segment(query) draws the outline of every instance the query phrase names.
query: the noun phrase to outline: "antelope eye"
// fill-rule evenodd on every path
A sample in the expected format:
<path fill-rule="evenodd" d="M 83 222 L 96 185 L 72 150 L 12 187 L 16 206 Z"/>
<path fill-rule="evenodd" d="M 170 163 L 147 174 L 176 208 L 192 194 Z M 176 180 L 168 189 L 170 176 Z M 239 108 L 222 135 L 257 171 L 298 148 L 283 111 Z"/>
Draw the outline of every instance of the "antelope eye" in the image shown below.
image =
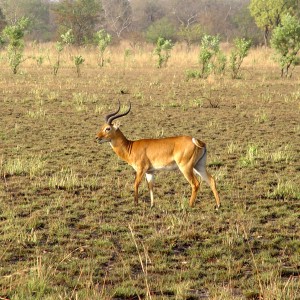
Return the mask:
<path fill-rule="evenodd" d="M 104 130 L 107 132 L 108 132 L 112 129 L 109 127 L 108 127 Z"/>

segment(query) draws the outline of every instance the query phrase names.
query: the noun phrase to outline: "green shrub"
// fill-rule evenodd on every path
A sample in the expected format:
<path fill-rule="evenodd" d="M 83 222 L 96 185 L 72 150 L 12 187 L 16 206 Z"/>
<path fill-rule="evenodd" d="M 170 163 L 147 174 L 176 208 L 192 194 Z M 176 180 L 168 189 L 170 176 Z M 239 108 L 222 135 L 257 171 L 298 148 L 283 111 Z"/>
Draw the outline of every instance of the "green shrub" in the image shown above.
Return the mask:
<path fill-rule="evenodd" d="M 216 55 L 216 57 L 214 65 L 214 72 L 215 74 L 224 75 L 226 70 L 227 60 L 227 58 L 225 54 L 221 51 L 219 51 Z"/>
<path fill-rule="evenodd" d="M 207 78 L 214 68 L 213 60 L 219 52 L 219 46 L 220 40 L 219 36 L 215 36 L 207 35 L 208 34 L 204 35 L 201 41 L 201 44 L 199 56 L 199 61 L 201 68 L 200 73 L 200 77 L 203 78 Z"/>
<path fill-rule="evenodd" d="M 80 66 L 84 63 L 85 59 L 80 55 L 76 55 L 75 57 L 74 55 L 74 63 L 76 67 L 77 76 L 80 77 L 81 73 L 80 72 Z"/>
<path fill-rule="evenodd" d="M 104 53 L 107 48 L 111 42 L 112 38 L 111 35 L 107 33 L 104 29 L 103 29 L 95 33 L 95 38 L 100 54 L 100 62 L 99 64 L 102 68 L 104 65 Z"/>
<path fill-rule="evenodd" d="M 146 32 L 146 40 L 152 43 L 156 43 L 159 38 L 169 39 L 173 39 L 175 36 L 175 29 L 173 25 L 169 20 L 169 19 L 165 17 L 153 23 L 153 24 L 149 26 Z"/>
<path fill-rule="evenodd" d="M 20 65 L 25 59 L 23 55 L 24 49 L 24 42 L 23 37 L 24 39 L 25 32 L 29 25 L 29 19 L 27 18 L 22 18 L 14 25 L 10 25 L 5 27 L 3 31 L 3 36 L 8 40 L 7 53 L 10 67 L 11 67 L 13 74 L 17 74 L 18 69 Z"/>
<path fill-rule="evenodd" d="M 164 65 L 165 67 L 170 57 L 170 53 L 174 45 L 171 41 L 172 40 L 167 40 L 161 37 L 159 38 L 158 38 L 154 52 L 158 57 L 157 67 L 160 68 Z"/>
<path fill-rule="evenodd" d="M 271 45 L 276 53 L 275 60 L 280 64 L 281 68 L 281 77 L 285 76 L 286 77 L 292 77 L 292 71 L 289 67 L 294 66 L 298 63 L 297 55 L 300 49 L 300 23 L 297 18 L 287 14 L 282 18 L 282 22 L 280 26 L 276 27 L 273 32 L 271 39 Z"/>
<path fill-rule="evenodd" d="M 233 79 L 239 78 L 240 68 L 244 59 L 248 54 L 251 46 L 251 40 L 247 40 L 243 38 L 236 38 L 234 41 L 234 48 L 231 52 L 230 57 L 230 63 L 231 75 Z"/>
<path fill-rule="evenodd" d="M 187 51 L 190 51 L 191 45 L 196 42 L 199 43 L 203 34 L 203 29 L 201 25 L 199 24 L 193 24 L 193 25 L 186 27 L 188 26 L 181 25 L 178 32 L 177 31 L 177 36 L 178 36 L 180 40 L 185 42 L 187 46 Z"/>
<path fill-rule="evenodd" d="M 187 70 L 186 73 L 186 78 L 189 79 L 197 78 L 201 78 L 201 72 L 198 70 Z"/>

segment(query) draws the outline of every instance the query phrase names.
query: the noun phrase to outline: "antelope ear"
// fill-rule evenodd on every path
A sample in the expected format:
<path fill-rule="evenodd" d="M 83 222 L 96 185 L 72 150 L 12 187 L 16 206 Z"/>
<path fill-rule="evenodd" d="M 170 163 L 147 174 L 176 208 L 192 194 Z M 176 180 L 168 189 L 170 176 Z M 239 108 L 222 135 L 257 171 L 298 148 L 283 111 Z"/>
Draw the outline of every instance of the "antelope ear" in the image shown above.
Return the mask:
<path fill-rule="evenodd" d="M 118 121 L 114 122 L 113 126 L 116 131 L 121 125 L 122 124 Z"/>

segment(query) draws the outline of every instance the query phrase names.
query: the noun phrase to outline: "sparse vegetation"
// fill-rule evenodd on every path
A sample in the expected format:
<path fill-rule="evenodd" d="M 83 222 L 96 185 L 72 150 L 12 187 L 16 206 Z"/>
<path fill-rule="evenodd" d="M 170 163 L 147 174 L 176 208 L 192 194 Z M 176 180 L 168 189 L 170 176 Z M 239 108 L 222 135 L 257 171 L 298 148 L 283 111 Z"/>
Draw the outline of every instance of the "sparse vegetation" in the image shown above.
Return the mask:
<path fill-rule="evenodd" d="M 3 36 L 8 40 L 7 51 L 8 58 L 9 64 L 13 73 L 13 74 L 17 74 L 20 64 L 26 60 L 26 59 L 23 54 L 25 45 L 24 44 L 24 38 L 25 32 L 29 25 L 29 19 L 24 17 L 23 17 L 14 25 L 8 25 L 4 28 L 3 32 Z"/>
<path fill-rule="evenodd" d="M 45 160 L 38 156 L 33 156 L 35 157 L 31 157 L 27 158 L 23 157 L 12 158 L 5 160 L 2 163 L 2 169 L 3 176 L 23 175 L 27 175 L 31 178 L 35 177 L 34 176 L 43 174 L 45 165 Z"/>
<path fill-rule="evenodd" d="M 96 43 L 99 51 L 100 57 L 100 59 L 99 66 L 102 67 L 104 66 L 104 62 L 105 62 L 104 58 L 104 54 L 107 48 L 110 44 L 112 40 L 112 39 L 111 35 L 107 33 L 104 29 L 103 29 L 96 32 L 95 37 Z"/>
<path fill-rule="evenodd" d="M 81 75 L 81 66 L 84 62 L 85 60 L 81 55 L 77 55 L 72 59 L 74 59 L 74 63 L 76 68 L 77 76 L 80 77 Z"/>
<path fill-rule="evenodd" d="M 207 34 L 202 37 L 200 48 L 199 58 L 200 68 L 200 77 L 203 78 L 207 78 L 214 68 L 214 64 L 213 60 L 216 59 L 217 56 L 220 50 L 220 40 L 219 36 L 215 36 L 207 35 Z"/>
<path fill-rule="evenodd" d="M 171 40 L 168 40 L 161 37 L 159 37 L 157 41 L 155 51 L 154 49 L 154 54 L 158 56 L 157 65 L 158 68 L 160 68 L 163 66 L 167 67 L 166 66 L 171 54 L 170 54 L 172 49 L 174 45 Z"/>
<path fill-rule="evenodd" d="M 240 69 L 243 62 L 245 58 L 248 54 L 251 46 L 251 41 L 243 38 L 236 38 L 234 41 L 234 48 L 231 52 L 230 57 L 230 65 L 231 75 L 233 79 L 240 77 Z"/>
<path fill-rule="evenodd" d="M 84 80 L 76 76 L 73 62 L 66 50 L 60 53 L 61 68 L 57 77 L 51 75 L 52 65 L 48 59 L 38 68 L 35 60 L 25 60 L 22 65 L 23 72 L 14 77 L 8 64 L 2 66 L 0 78 L 0 299 L 78 299 L 87 300 L 110 299 L 201 299 L 230 300 L 279 299 L 298 300 L 300 291 L 299 270 L 299 147 L 299 70 L 295 68 L 293 76 L 288 82 L 279 77 L 268 49 L 253 49 L 243 62 L 243 75 L 241 80 L 233 80 L 229 72 L 221 76 L 211 75 L 205 80 L 186 80 L 185 70 L 197 66 L 199 47 L 192 47 L 188 53 L 185 46 L 174 45 L 167 69 L 155 69 L 151 47 L 132 52 L 132 59 L 126 60 L 126 73 L 123 69 L 126 44 L 110 48 L 111 63 L 99 70 L 97 52 L 91 48 L 80 48 L 80 52 L 85 59 Z M 187 134 L 202 139 L 207 145 L 209 167 L 216 179 L 222 203 L 221 209 L 215 213 L 213 197 L 208 186 L 203 183 L 194 209 L 187 207 L 190 189 L 184 178 L 175 172 L 157 173 L 155 186 L 156 206 L 151 210 L 146 182 L 141 184 L 139 205 L 134 205 L 132 186 L 134 176 L 131 168 L 117 158 L 112 152 L 109 145 L 95 143 L 94 139 L 105 114 L 114 110 L 118 99 L 127 107 L 128 100 L 132 102 L 132 113 L 122 119 L 122 131 L 132 139 Z M 24 49 L 26 57 L 41 50 L 36 47 Z M 48 44 L 51 61 L 58 55 L 53 46 Z M 48 53 L 45 45 L 42 53 Z"/>
<path fill-rule="evenodd" d="M 281 77 L 291 77 L 292 75 L 293 68 L 299 61 L 297 55 L 300 49 L 300 21 L 295 17 L 287 14 L 282 17 L 282 21 L 281 25 L 275 28 L 272 35 L 271 42 L 272 47 L 275 49 L 276 53 L 275 59 L 279 62 L 281 69 Z"/>
<path fill-rule="evenodd" d="M 56 41 L 55 47 L 57 54 L 56 61 L 53 63 L 52 68 L 54 77 L 55 76 L 56 76 L 60 67 L 61 61 L 60 56 L 61 58 L 61 52 L 63 51 L 64 47 L 62 43 L 58 41 L 57 43 Z"/>

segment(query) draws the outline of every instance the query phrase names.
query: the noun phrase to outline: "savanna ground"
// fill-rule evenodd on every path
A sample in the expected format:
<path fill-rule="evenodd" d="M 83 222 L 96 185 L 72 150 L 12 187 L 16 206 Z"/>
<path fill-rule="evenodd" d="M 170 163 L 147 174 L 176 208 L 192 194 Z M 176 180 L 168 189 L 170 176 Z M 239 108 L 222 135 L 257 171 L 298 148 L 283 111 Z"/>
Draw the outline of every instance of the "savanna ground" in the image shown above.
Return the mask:
<path fill-rule="evenodd" d="M 174 50 L 167 68 L 157 69 L 150 51 L 138 50 L 124 60 L 124 49 L 117 48 L 106 54 L 109 61 L 103 69 L 96 65 L 96 51 L 85 49 L 80 52 L 86 60 L 78 78 L 66 52 L 57 76 L 53 76 L 51 66 L 47 58 L 39 67 L 32 58 L 24 62 L 18 75 L 13 75 L 3 59 L 0 76 L 0 246 L 0 299 L 273 299 L 300 299 L 300 212 L 300 164 L 300 125 L 299 121 L 300 85 L 300 70 L 295 69 L 292 79 L 280 79 L 280 69 L 272 62 L 270 51 L 260 49 L 252 51 L 243 66 L 242 79 L 232 80 L 229 75 L 210 77 L 206 80 L 186 78 L 186 69 L 197 69 L 197 49 L 187 54 L 182 48 Z M 97 145 L 95 136 L 103 121 L 103 116 L 116 108 L 118 98 L 125 107 L 130 100 L 133 108 L 129 115 L 121 119 L 123 132 L 130 139 L 188 134 L 201 139 L 208 145 L 208 167 L 217 181 L 223 208 L 216 212 L 212 193 L 207 185 L 203 184 L 194 208 L 188 208 L 190 186 L 179 172 L 159 173 L 156 177 L 155 192 L 155 207 L 151 210 L 146 181 L 141 185 L 139 206 L 133 204 L 133 169 L 117 158 L 108 144 Z M 28 49 L 26 55 L 47 55 L 47 49 L 35 47 Z"/>

